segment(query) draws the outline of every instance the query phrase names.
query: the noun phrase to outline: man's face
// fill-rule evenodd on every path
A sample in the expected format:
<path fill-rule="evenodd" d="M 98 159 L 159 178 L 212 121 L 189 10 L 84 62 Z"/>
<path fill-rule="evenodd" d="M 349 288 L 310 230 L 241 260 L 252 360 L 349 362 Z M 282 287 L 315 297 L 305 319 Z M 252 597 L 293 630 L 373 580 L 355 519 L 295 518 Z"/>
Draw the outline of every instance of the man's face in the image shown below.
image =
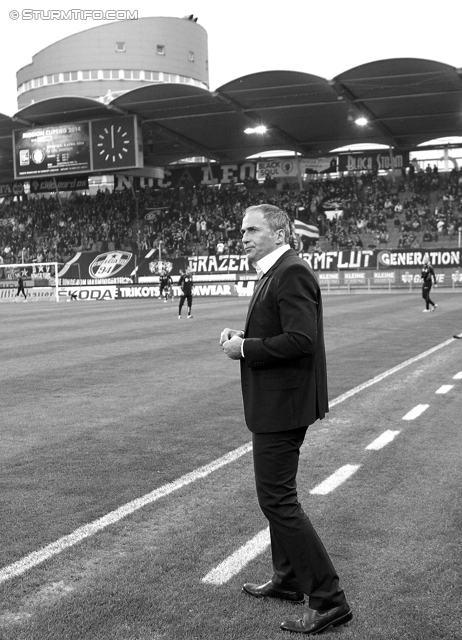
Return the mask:
<path fill-rule="evenodd" d="M 242 241 L 245 251 L 250 261 L 254 263 L 258 261 L 270 253 L 281 245 L 283 241 L 279 241 L 282 237 L 282 230 L 272 231 L 269 226 L 261 211 L 256 210 L 248 213 L 244 216 L 241 227 Z"/>

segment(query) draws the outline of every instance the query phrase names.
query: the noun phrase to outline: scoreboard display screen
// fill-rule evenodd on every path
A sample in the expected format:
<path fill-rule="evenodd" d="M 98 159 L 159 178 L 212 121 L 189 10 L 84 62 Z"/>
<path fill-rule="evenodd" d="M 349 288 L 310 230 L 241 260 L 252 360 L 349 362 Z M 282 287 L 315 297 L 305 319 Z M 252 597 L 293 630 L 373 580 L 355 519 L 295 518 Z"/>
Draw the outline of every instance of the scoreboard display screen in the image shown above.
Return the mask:
<path fill-rule="evenodd" d="M 90 129 L 89 122 L 77 122 L 73 123 L 39 127 L 25 130 L 15 130 L 13 135 L 15 179 L 43 176 L 57 176 L 69 173 L 91 172 Z"/>

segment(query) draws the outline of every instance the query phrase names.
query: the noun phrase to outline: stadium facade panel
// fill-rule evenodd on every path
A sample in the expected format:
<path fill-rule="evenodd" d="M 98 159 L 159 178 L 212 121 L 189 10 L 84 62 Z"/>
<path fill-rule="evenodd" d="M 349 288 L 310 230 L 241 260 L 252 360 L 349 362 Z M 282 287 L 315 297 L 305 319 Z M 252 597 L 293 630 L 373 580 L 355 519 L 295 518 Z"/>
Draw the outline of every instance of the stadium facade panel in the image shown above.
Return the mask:
<path fill-rule="evenodd" d="M 47 47 L 33 56 L 32 63 L 17 71 L 18 109 L 38 101 L 54 97 L 68 95 L 92 98 L 107 101 L 125 92 L 147 84 L 166 83 L 181 83 L 205 88 L 209 87 L 207 31 L 193 20 L 188 18 L 150 17 L 111 23 L 89 29 L 63 39 Z"/>

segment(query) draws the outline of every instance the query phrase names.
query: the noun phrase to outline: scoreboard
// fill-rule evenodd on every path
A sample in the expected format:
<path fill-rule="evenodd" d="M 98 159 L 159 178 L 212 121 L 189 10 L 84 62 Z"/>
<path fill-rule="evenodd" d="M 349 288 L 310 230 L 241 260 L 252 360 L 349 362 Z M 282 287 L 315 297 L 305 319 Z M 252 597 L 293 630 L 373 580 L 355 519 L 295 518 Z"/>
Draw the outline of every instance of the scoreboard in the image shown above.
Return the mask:
<path fill-rule="evenodd" d="M 142 140 L 136 116 L 118 116 L 110 118 L 81 122 L 65 123 L 13 131 L 13 146 L 15 179 L 26 179 L 50 176 L 61 176 L 65 174 L 100 172 L 124 169 L 139 168 L 143 167 Z"/>

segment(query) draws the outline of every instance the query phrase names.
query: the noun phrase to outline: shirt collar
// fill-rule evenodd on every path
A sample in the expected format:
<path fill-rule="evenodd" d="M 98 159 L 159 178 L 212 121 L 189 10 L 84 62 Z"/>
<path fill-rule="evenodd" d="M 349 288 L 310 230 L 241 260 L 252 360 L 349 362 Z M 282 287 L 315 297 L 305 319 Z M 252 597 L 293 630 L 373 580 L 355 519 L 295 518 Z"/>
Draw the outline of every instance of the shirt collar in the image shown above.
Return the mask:
<path fill-rule="evenodd" d="M 290 244 L 284 244 L 265 256 L 263 258 L 256 262 L 256 269 L 258 274 L 266 274 L 269 270 L 278 260 L 286 251 L 290 249 Z"/>

